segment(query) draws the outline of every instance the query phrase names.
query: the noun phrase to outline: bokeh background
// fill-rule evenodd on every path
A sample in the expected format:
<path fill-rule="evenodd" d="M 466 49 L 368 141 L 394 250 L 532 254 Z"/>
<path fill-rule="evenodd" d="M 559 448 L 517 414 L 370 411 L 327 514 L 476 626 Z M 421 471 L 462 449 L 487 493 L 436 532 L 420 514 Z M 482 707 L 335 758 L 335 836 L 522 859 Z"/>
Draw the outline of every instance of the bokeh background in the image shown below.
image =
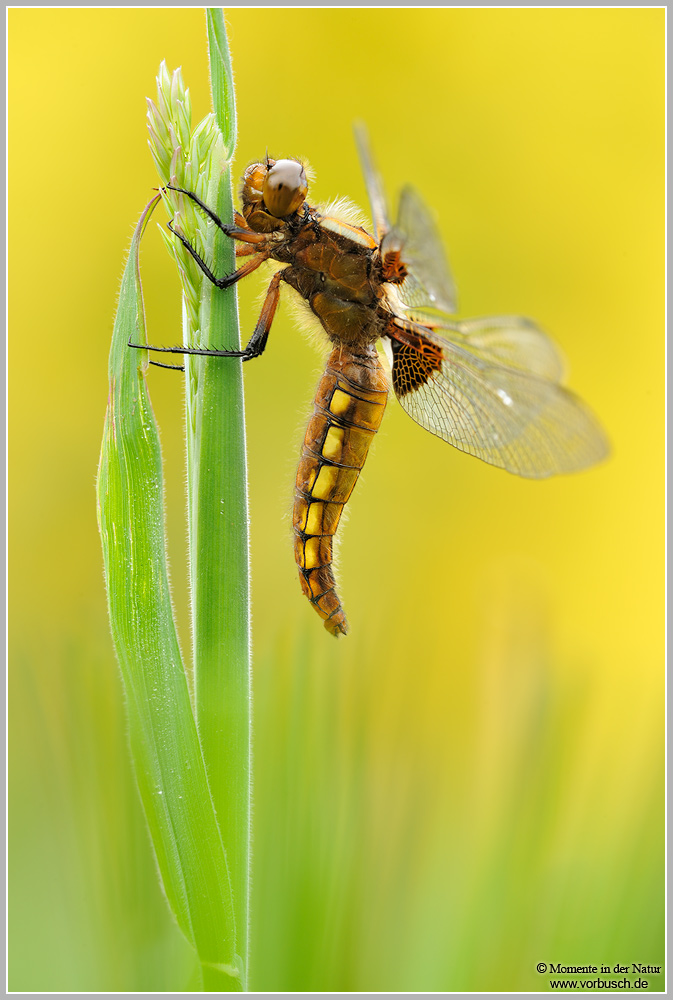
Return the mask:
<path fill-rule="evenodd" d="M 462 316 L 525 312 L 553 334 L 570 362 L 570 385 L 590 403 L 609 432 L 614 454 L 602 468 L 549 482 L 524 482 L 458 453 L 420 429 L 392 402 L 341 531 L 340 582 L 352 634 L 335 643 L 299 592 L 289 520 L 294 467 L 322 358 L 282 307 L 264 358 L 246 368 L 254 631 L 255 777 L 252 989 L 274 991 L 544 990 L 550 987 L 535 965 L 663 962 L 663 805 L 664 9 L 246 9 L 226 11 L 240 113 L 236 173 L 262 154 L 307 156 L 315 170 L 314 199 L 345 195 L 367 207 L 350 122 L 365 119 L 391 197 L 409 180 L 435 208 L 458 283 Z M 156 182 L 145 136 L 144 105 L 161 60 L 183 68 L 197 122 L 209 109 L 205 21 L 202 9 L 16 9 L 9 10 L 10 354 L 10 989 L 28 991 L 188 990 L 194 965 L 162 898 L 128 760 L 121 687 L 107 626 L 94 488 L 106 397 L 106 363 L 116 296 L 131 231 Z M 181 376 L 156 370 L 148 375 L 164 447 L 172 574 L 183 643 L 188 647 Z M 150 339 L 169 344 L 181 339 L 179 288 L 157 233 L 148 234 L 142 260 Z M 241 290 L 242 329 L 251 332 L 264 283 L 252 276 Z"/>

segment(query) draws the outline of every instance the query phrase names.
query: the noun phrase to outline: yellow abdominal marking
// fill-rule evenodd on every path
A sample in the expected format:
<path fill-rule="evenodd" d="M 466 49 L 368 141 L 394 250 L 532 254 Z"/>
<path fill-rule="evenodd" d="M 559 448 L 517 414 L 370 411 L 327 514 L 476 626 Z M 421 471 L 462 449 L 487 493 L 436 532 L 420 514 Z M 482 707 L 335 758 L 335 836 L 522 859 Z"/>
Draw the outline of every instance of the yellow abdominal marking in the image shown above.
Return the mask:
<path fill-rule="evenodd" d="M 327 433 L 322 450 L 322 455 L 326 458 L 333 461 L 338 461 L 341 456 L 343 448 L 344 428 L 340 427 L 336 425 L 332 425 Z"/>
<path fill-rule="evenodd" d="M 340 415 L 347 413 L 352 403 L 352 397 L 348 394 L 339 389 L 335 389 L 330 404 L 330 411 L 335 414 Z"/>
<path fill-rule="evenodd" d="M 306 539 L 304 547 L 304 567 L 308 569 L 316 568 L 319 564 L 319 549 L 320 537 L 316 536 Z"/>
<path fill-rule="evenodd" d="M 308 535 L 321 535 L 324 503 L 312 503 L 309 507 L 305 530 Z"/>
<path fill-rule="evenodd" d="M 339 470 L 336 466 L 324 465 L 320 469 L 320 471 L 311 491 L 312 495 L 319 499 L 329 499 L 337 481 Z"/>

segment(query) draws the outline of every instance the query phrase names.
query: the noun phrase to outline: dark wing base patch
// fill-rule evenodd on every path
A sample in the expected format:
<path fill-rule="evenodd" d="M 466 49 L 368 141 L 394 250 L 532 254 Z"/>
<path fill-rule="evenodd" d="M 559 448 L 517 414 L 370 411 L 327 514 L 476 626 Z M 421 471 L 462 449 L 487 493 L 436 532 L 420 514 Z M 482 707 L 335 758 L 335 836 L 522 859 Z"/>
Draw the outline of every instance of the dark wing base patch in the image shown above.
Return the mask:
<path fill-rule="evenodd" d="M 426 384 L 433 372 L 441 371 L 443 360 L 442 349 L 429 341 L 418 338 L 418 345 L 414 346 L 391 339 L 391 344 L 393 355 L 392 380 L 395 393 L 399 399 Z"/>

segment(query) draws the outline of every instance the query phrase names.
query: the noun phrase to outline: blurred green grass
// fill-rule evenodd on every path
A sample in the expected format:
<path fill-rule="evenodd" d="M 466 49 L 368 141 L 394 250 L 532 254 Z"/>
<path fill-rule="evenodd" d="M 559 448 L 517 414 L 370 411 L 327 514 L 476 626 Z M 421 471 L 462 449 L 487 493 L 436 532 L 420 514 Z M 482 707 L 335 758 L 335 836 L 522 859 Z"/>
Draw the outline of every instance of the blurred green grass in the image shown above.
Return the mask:
<path fill-rule="evenodd" d="M 299 592 L 288 527 L 294 467 L 321 360 L 282 306 L 265 357 L 244 373 L 249 445 L 255 721 L 255 776 L 251 975 L 253 989 L 540 990 L 537 962 L 661 962 L 663 954 L 663 363 L 663 176 L 664 12 L 657 9 L 265 10 L 227 12 L 241 125 L 236 172 L 260 153 L 307 155 L 317 174 L 311 191 L 319 201 L 341 193 L 367 204 L 350 130 L 353 117 L 366 119 L 390 195 L 410 180 L 435 206 L 456 276 L 464 315 L 527 311 L 558 340 L 570 363 L 572 385 L 605 422 L 615 450 L 611 462 L 584 476 L 528 485 L 450 451 L 391 406 L 351 503 L 339 554 L 341 591 L 353 630 L 343 643 L 330 643 Z M 145 137 L 144 101 L 163 57 L 190 81 L 196 120 L 209 109 L 205 33 L 200 9 L 16 9 L 9 11 L 10 259 L 10 989 L 172 991 L 191 984 L 191 960 L 161 896 L 131 777 L 119 681 L 108 630 L 94 502 L 94 479 L 107 391 L 105 374 L 114 300 L 132 227 L 155 181 Z M 154 372 L 150 383 L 166 464 L 171 566 L 183 644 L 187 642 L 182 391 L 170 373 Z M 158 235 L 149 233 L 142 261 L 150 334 L 168 344 L 180 341 L 179 293 Z M 319 65 L 286 64 L 290 27 L 320 48 Z M 263 282 L 241 293 L 242 334 L 252 331 Z M 44 186 L 58 189 L 67 223 L 45 225 Z M 33 117 L 47 93 L 58 114 Z M 36 295 L 36 246 L 46 266 Z M 75 364 L 66 348 L 75 336 L 80 346 Z"/>
<path fill-rule="evenodd" d="M 394 705 L 379 670 L 369 674 L 370 655 L 361 642 L 352 663 L 339 665 L 339 655 L 309 633 L 287 636 L 274 656 L 257 660 L 254 871 L 252 900 L 251 989 L 262 991 L 537 991 L 546 987 L 534 970 L 538 961 L 662 962 L 663 924 L 661 774 L 622 776 L 620 794 L 607 798 L 587 781 L 583 743 L 592 728 L 592 717 L 580 708 L 585 693 L 554 675 L 531 608 L 508 604 L 484 627 L 498 643 L 497 668 L 487 652 L 474 663 L 454 663 L 473 672 L 462 706 L 470 706 L 469 734 L 448 713 L 443 742 L 413 725 L 424 708 L 416 671 L 393 665 Z M 27 686 L 31 666 L 24 662 L 12 698 L 15 717 L 33 718 L 30 739 L 13 732 L 14 754 L 22 753 L 24 783 L 35 795 L 12 788 L 12 989 L 55 990 L 172 991 L 189 987 L 191 954 L 170 917 L 155 878 L 154 865 L 128 763 L 120 694 L 105 653 L 82 657 L 66 649 L 52 661 L 53 692 L 38 694 Z"/>

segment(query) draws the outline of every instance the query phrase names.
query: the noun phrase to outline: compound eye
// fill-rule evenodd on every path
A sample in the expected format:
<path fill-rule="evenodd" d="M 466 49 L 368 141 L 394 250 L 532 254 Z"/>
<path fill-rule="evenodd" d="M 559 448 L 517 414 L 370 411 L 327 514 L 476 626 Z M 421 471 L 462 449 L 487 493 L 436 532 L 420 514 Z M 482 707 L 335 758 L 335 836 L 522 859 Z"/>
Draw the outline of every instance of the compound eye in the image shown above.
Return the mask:
<path fill-rule="evenodd" d="M 306 176 L 303 166 L 295 160 L 278 160 L 269 170 L 265 178 L 263 186 L 263 198 L 267 209 L 275 218 L 283 218 L 292 214 L 304 203 L 308 188 Z"/>

